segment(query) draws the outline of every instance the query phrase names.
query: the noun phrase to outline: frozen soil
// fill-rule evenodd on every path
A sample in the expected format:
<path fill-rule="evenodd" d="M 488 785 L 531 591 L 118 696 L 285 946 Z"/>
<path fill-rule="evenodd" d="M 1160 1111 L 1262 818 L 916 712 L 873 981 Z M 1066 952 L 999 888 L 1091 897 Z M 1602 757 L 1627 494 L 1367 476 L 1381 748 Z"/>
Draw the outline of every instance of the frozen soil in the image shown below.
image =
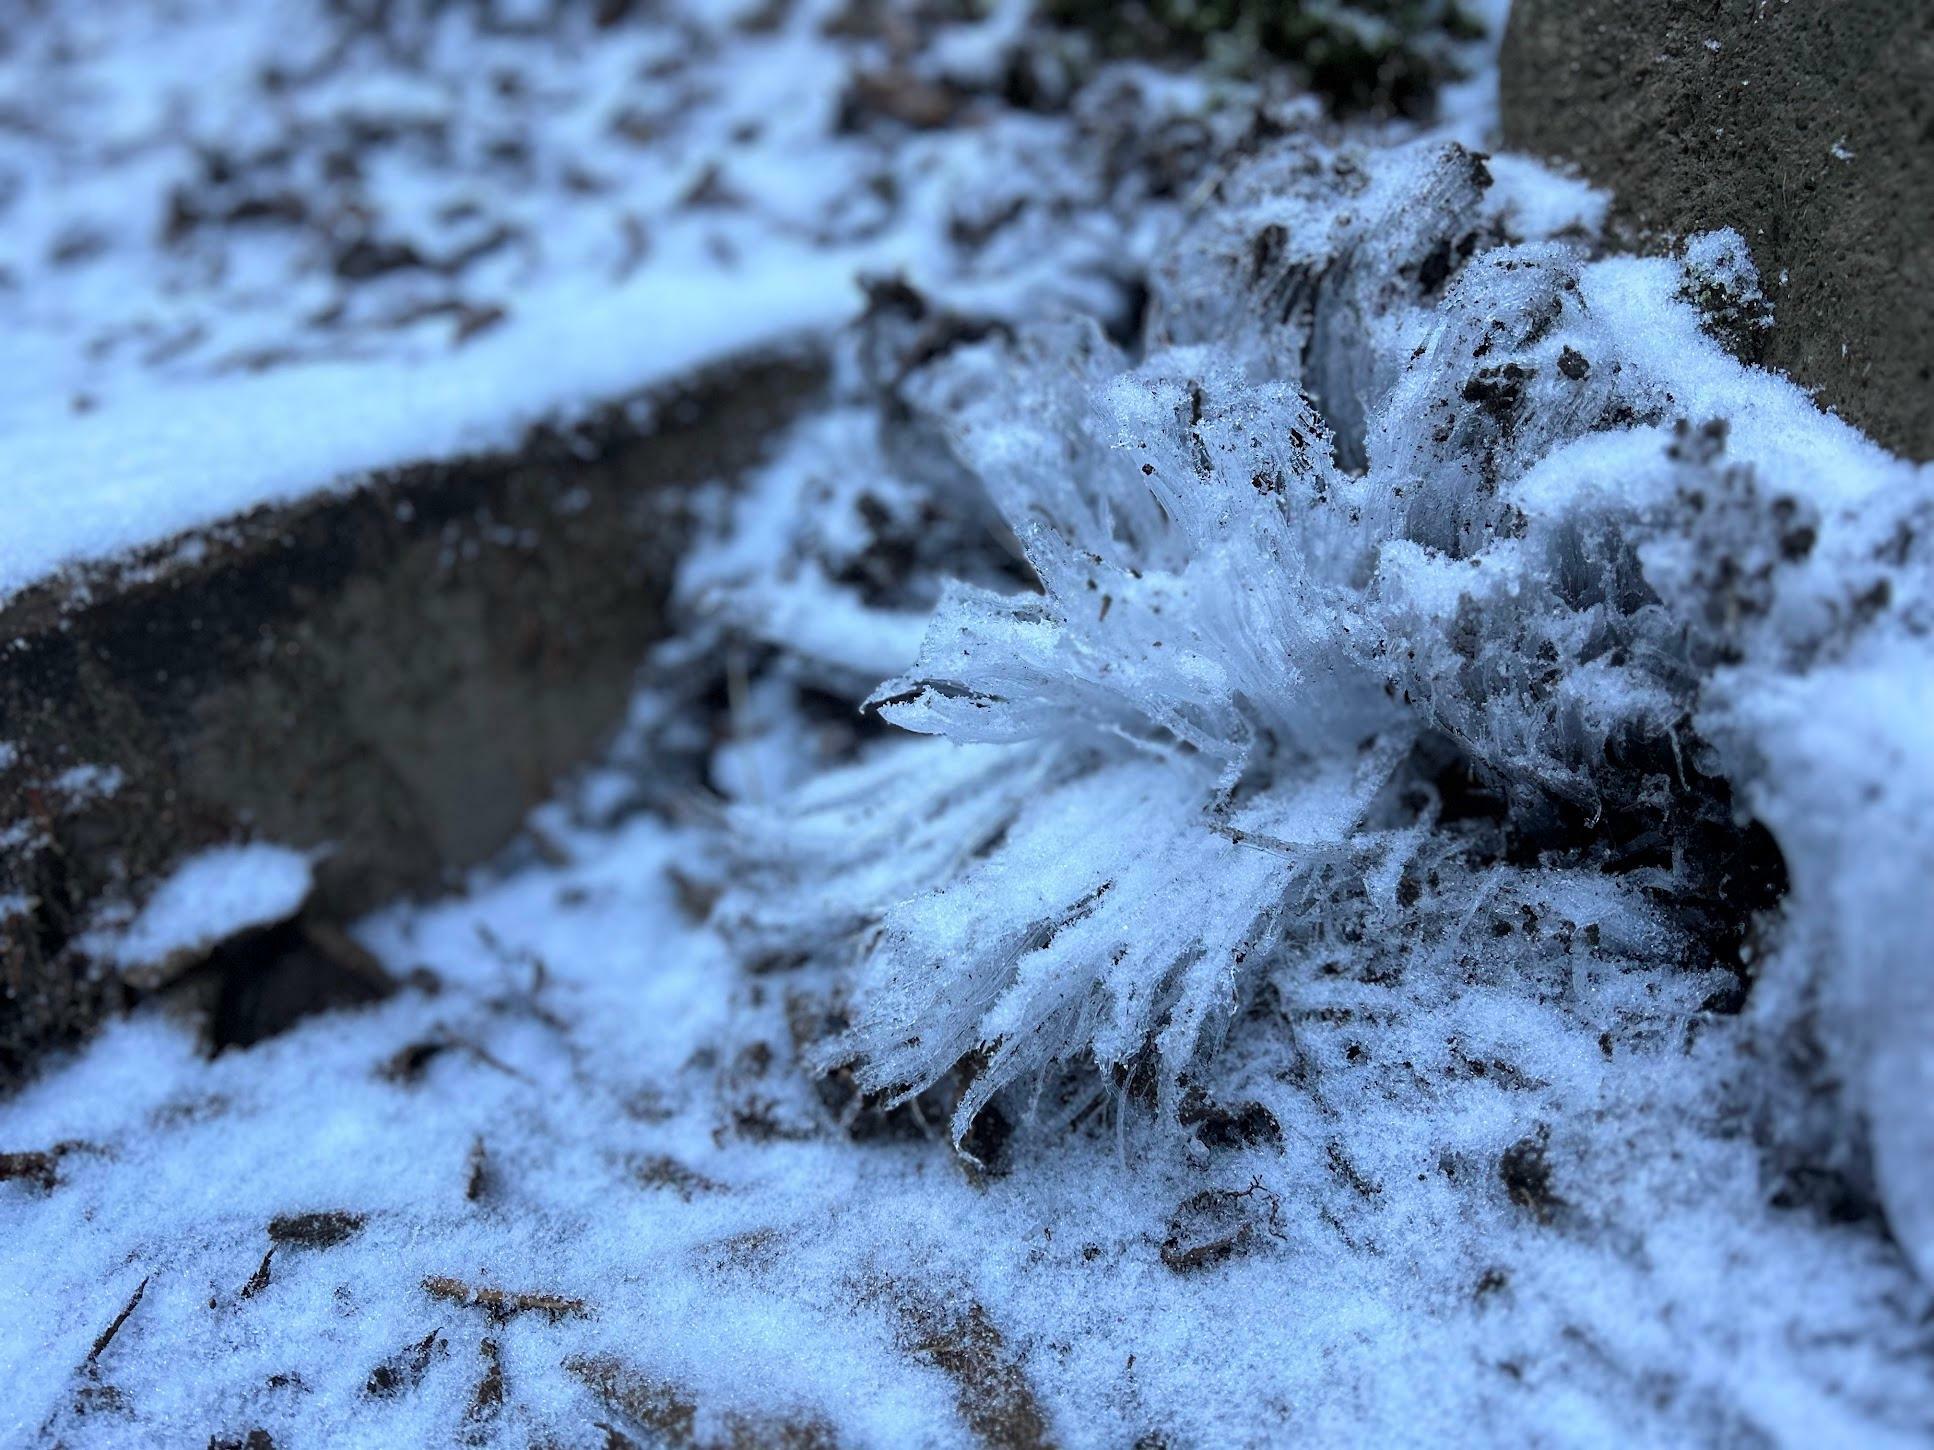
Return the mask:
<path fill-rule="evenodd" d="M 1504 954 L 1474 953 L 1462 982 L 1423 972 L 1372 982 L 1341 968 L 1264 1002 L 1236 1029 L 1221 1102 L 1195 1104 L 1187 1134 L 1151 1134 L 1104 1112 L 1070 1132 L 1021 1129 L 977 1170 L 915 1113 L 841 1128 L 838 1098 L 800 1072 L 793 1038 L 821 982 L 745 975 L 694 912 L 717 885 L 708 831 L 649 812 L 606 819 L 623 780 L 606 775 L 537 820 L 544 859 L 483 876 L 450 900 L 372 919 L 361 938 L 411 986 L 397 999 L 205 1061 L 193 1025 L 155 1009 L 120 1024 L 0 1111 L 6 1182 L 0 1185 L 0 1363 L 10 1441 L 279 1443 L 1181 1444 L 1458 1436 L 1493 1443 L 1918 1443 L 1930 1429 L 1928 1294 L 1876 1224 L 1769 1206 L 1751 1138 L 1727 1114 L 1740 1018 L 1707 1015 L 1661 1030 L 1649 1050 L 1610 1056 L 1566 1018 L 1563 984 L 1522 980 Z M 1269 1069 L 1285 1032 L 1326 1067 L 1321 1094 Z"/>

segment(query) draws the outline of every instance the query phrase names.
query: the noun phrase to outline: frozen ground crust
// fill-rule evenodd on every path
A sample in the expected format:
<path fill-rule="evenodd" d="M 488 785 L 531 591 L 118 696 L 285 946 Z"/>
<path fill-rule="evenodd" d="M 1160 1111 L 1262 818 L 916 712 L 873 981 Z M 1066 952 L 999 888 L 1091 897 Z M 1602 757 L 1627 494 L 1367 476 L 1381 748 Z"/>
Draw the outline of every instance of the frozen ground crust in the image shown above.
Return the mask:
<path fill-rule="evenodd" d="M 705 842 L 645 819 L 610 831 L 574 828 L 548 823 L 572 864 L 479 883 L 469 899 L 374 922 L 366 936 L 395 970 L 429 966 L 442 985 L 208 1064 L 185 1029 L 153 1015 L 123 1025 L 0 1112 L 5 1144 L 55 1150 L 50 1188 L 22 1174 L 0 1188 L 7 1295 L 0 1328 L 8 1439 L 103 1443 L 243 1438 L 259 1426 L 284 1445 L 461 1438 L 605 1445 L 605 1422 L 641 1443 L 728 1442 L 734 1427 L 862 1444 L 1261 1442 L 1283 1435 L 1416 1443 L 1455 1423 L 1472 1439 L 1572 1445 L 1684 1441 L 1919 1443 L 1929 1423 L 1921 1288 L 1882 1239 L 1764 1207 L 1750 1143 L 1707 1136 L 1683 1112 L 1698 1077 L 1606 1063 L 1592 1111 L 1629 1178 L 1615 1194 L 1541 1207 L 1532 1186 L 1444 1145 L 1510 1143 L 1535 1111 L 1509 1082 L 1475 1083 L 1431 1126 L 1395 1112 L 1324 1125 L 1299 1110 L 1293 1085 L 1257 1088 L 1291 1128 L 1288 1145 L 1217 1146 L 1208 1162 L 1107 1132 L 1075 1138 L 1003 1179 L 970 1182 L 943 1137 L 853 1144 L 809 1089 L 790 1048 L 785 985 L 738 976 L 717 940 L 682 916 L 672 876 L 704 871 Z M 1291 1010 L 1373 998 L 1428 1050 L 1436 1010 L 1403 992 L 1332 981 Z M 89 1349 L 145 1281 L 141 1301 L 98 1355 Z M 1554 1198 L 1576 1191 L 1561 1157 L 1546 1188 Z"/>

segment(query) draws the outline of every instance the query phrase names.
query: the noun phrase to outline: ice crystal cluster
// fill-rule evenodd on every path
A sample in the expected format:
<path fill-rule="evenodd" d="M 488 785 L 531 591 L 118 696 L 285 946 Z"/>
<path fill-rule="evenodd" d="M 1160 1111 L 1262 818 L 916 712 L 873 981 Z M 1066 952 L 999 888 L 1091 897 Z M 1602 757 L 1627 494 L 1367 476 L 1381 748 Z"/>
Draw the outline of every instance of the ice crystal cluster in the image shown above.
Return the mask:
<path fill-rule="evenodd" d="M 891 601 L 846 596 L 845 655 L 905 662 L 865 700 L 896 731 L 783 799 L 740 808 L 740 870 L 722 916 L 750 952 L 853 964 L 842 1029 L 820 1044 L 818 1062 L 895 1101 L 952 1081 L 956 1137 L 1005 1094 L 1010 1114 L 1076 1118 L 1101 1095 L 1185 1117 L 1235 1022 L 1282 982 L 1336 975 L 1513 992 L 1613 1050 L 1691 1036 L 1711 1015 L 1751 1011 L 1757 1061 L 1736 1112 L 1757 1124 L 1770 1167 L 1803 1160 L 1880 1199 L 1926 1266 L 1934 985 L 1924 960 L 1933 854 L 1925 524 L 1931 483 L 1720 345 L 1760 300 L 1736 237 L 1702 238 L 1680 260 L 1598 256 L 1586 215 L 1550 206 L 1552 183 L 1441 142 L 1360 154 L 1297 138 L 1237 163 L 1156 265 L 1144 327 L 1127 352 L 1081 320 L 962 330 L 901 368 L 879 409 L 848 415 L 846 483 L 878 518 L 924 517 L 934 548 L 906 550 Z M 838 545 L 834 509 L 805 527 L 795 553 L 858 557 L 865 529 Z M 1288 1027 L 1270 1059 L 1280 1081 L 1320 1067 Z M 916 652 L 908 620 L 931 599 Z"/>

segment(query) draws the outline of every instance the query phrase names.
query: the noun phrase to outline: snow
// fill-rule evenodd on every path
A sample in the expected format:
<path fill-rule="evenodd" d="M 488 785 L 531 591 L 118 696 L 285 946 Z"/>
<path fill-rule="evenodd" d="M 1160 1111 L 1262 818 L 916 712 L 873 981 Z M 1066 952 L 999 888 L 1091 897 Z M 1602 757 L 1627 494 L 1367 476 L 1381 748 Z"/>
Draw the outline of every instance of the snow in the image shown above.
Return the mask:
<path fill-rule="evenodd" d="M 86 319 L 146 256 L 43 269 L 35 237 L 7 308 L 44 375 L 9 380 L 7 456 L 63 467 L 64 506 L 26 504 L 9 580 L 421 454 L 474 447 L 675 366 L 842 322 L 831 396 L 737 492 L 700 499 L 711 532 L 678 581 L 678 619 L 614 756 L 538 813 L 529 840 L 437 901 L 392 906 L 355 929 L 400 985 L 388 999 L 209 1057 L 187 1012 L 151 999 L 0 1106 L 0 1439 L 70 1443 L 383 1443 L 1083 1445 L 1462 1440 L 1490 1444 L 1925 1444 L 1934 1431 L 1926 1326 L 1934 1312 L 1934 982 L 1925 959 L 1934 853 L 1934 480 L 1721 345 L 1764 313 L 1739 237 L 1716 232 L 1664 258 L 1608 250 L 1605 195 L 1521 157 L 1478 158 L 1487 77 L 1450 99 L 1440 127 L 1340 130 L 1291 105 L 1262 140 L 1187 81 L 1112 70 L 1061 117 L 1000 111 L 939 131 L 829 126 L 854 65 L 985 80 L 1026 37 L 1012 4 L 910 56 L 828 32 L 815 5 L 768 29 L 751 6 L 676 8 L 609 47 L 548 49 L 516 88 L 488 78 L 497 40 L 454 19 L 415 37 L 425 58 L 325 77 L 305 122 L 481 116 L 471 83 L 557 104 L 526 206 L 558 208 L 546 259 L 511 274 L 512 315 L 451 346 L 446 315 L 391 330 L 364 292 L 344 297 L 360 352 L 224 375 L 211 354 L 292 330 L 276 246 L 234 243 L 224 279 L 169 296 L 211 331 L 170 362 L 89 366 L 94 411 L 66 412 Z M 166 97 L 84 6 L 56 71 L 55 144 L 12 138 L 36 198 L 149 206 L 157 117 L 262 124 Z M 262 842 L 192 857 L 102 950 L 140 980 L 304 907 L 309 858 Z M 450 171 L 403 151 L 368 193 L 429 252 Z M 627 158 L 606 125 L 673 51 L 692 54 L 674 125 Z M 140 157 L 148 193 L 52 184 L 83 119 Z M 145 35 L 244 70 L 305 36 L 248 22 Z M 617 205 L 651 213 L 647 253 L 612 282 Z M 1176 133 L 1215 186 L 1160 187 Z M 626 178 L 613 192 L 563 185 L 564 157 Z M 1125 284 L 1147 274 L 1146 329 L 1125 328 Z M 757 111 L 779 139 L 719 149 Z M 111 766 L 77 766 L 66 790 L 112 789 Z"/>
<path fill-rule="evenodd" d="M 69 417 L 41 409 L 8 434 L 5 457 L 18 491 L 8 496 L 9 527 L 0 549 L 0 595 L 15 594 L 67 565 L 102 561 L 260 507 L 293 501 L 326 486 L 345 487 L 384 467 L 508 446 L 529 426 L 753 348 L 779 345 L 842 321 L 853 307 L 852 262 L 780 252 L 749 278 L 646 277 L 594 299 L 558 295 L 530 322 L 482 336 L 450 367 L 426 368 L 412 362 L 325 364 L 177 389 L 141 388 L 111 408 Z"/>
<path fill-rule="evenodd" d="M 175 962 L 194 959 L 219 943 L 250 928 L 275 924 L 295 916 L 312 888 L 311 860 L 305 852 L 259 842 L 211 848 L 190 856 L 162 880 L 112 945 L 112 956 L 123 971 L 133 976 L 156 975 Z"/>
<path fill-rule="evenodd" d="M 1231 1090 L 1269 1105 L 1283 1139 L 1202 1149 L 1127 1123 L 1019 1143 L 1004 1176 L 963 1175 L 941 1130 L 851 1142 L 799 1072 L 786 1017 L 808 980 L 740 976 L 718 937 L 683 916 L 667 870 L 709 877 L 709 836 L 646 817 L 607 826 L 546 816 L 566 863 L 478 879 L 451 901 L 380 916 L 361 935 L 393 969 L 430 967 L 437 985 L 207 1062 L 187 1025 L 153 1011 L 111 1028 L 71 1064 L 0 1108 L 0 1141 L 10 1150 L 66 1143 L 55 1188 L 0 1183 L 0 1367 L 5 1438 L 170 1442 L 267 1430 L 280 1445 L 453 1438 L 604 1444 L 601 1421 L 644 1443 L 652 1426 L 585 1383 L 610 1358 L 638 1385 L 675 1385 L 706 1425 L 817 1421 L 852 1445 L 970 1444 L 975 1412 L 1036 1413 L 1056 1444 L 1119 1444 L 1142 1434 L 1245 1442 L 1284 1420 L 1312 1438 L 1418 1439 L 1454 1422 L 1466 1438 L 1575 1445 L 1737 1437 L 1913 1444 L 1934 1412 L 1914 1346 L 1926 1294 L 1878 1239 L 1766 1208 L 1747 1139 L 1715 1131 L 1739 1028 L 1715 1023 L 1688 1061 L 1667 1029 L 1630 1059 L 1607 1060 L 1556 993 L 1531 992 L 1507 954 L 1487 953 L 1469 986 L 1432 973 L 1376 983 L 1312 973 L 1280 1005 L 1314 1059 L 1338 1065 L 1318 1097 L 1269 1075 L 1278 1017 L 1249 1019 L 1233 1038 Z M 1211 1267 L 1178 1273 L 1161 1259 L 1179 1206 L 1202 1189 L 1239 1193 L 1259 1178 L 1248 1248 Z M 1556 1124 L 1549 1152 L 1564 1206 L 1549 1225 L 1515 1204 L 1487 1163 L 1541 1122 Z M 583 1301 L 584 1313 L 490 1315 L 424 1289 L 434 1277 Z M 362 1214 L 363 1226 L 334 1247 L 274 1246 L 265 1285 L 243 1296 L 271 1246 L 270 1221 L 299 1213 Z M 421 1379 L 388 1396 L 365 1393 L 371 1372 L 436 1331 Z M 503 1409 L 472 1419 L 486 1338 L 498 1346 L 508 1393 Z M 88 1349 L 145 1279 L 142 1301 L 89 1368 Z M 998 1339 L 971 1339 L 958 1321 L 972 1303 Z M 1431 1080 L 1429 1113 L 1415 1111 L 1413 1069 Z M 987 1365 L 935 1346 L 979 1342 Z M 1377 1048 L 1342 1070 L 1375 1022 Z"/>
<path fill-rule="evenodd" d="M 1502 153 L 1491 156 L 1486 163 L 1496 184 L 1489 200 L 1508 232 L 1527 241 L 1545 240 L 1566 235 L 1595 236 L 1601 231 L 1611 202 L 1610 194 L 1577 177 L 1566 174 L 1528 157 Z"/>
<path fill-rule="evenodd" d="M 125 775 L 120 767 L 86 764 L 69 768 L 55 777 L 52 784 L 55 789 L 78 801 L 113 795 L 125 782 Z"/>
<path fill-rule="evenodd" d="M 71 566 L 101 563 L 269 504 L 357 484 L 377 469 L 512 446 L 527 428 L 631 397 L 737 355 L 820 339 L 856 310 L 860 275 L 899 272 L 1011 309 L 1070 294 L 1098 307 L 1112 285 L 1114 229 L 1042 224 L 1056 190 L 1071 186 L 1099 203 L 1098 160 L 1071 158 L 1068 135 L 1025 113 L 991 111 L 979 124 L 918 136 L 840 124 L 841 99 L 856 75 L 886 59 L 881 41 L 837 34 L 832 0 L 796 6 L 770 31 L 712 4 L 679 4 L 605 33 L 569 14 L 535 37 L 493 27 L 488 15 L 400 8 L 359 36 L 321 3 L 249 9 L 192 0 L 162 10 L 85 2 L 38 17 L 0 59 L 0 107 L 34 113 L 34 125 L 2 128 L 0 311 L 12 362 L 0 384 L 1 601 Z M 966 199 L 1005 188 L 1029 201 L 980 240 L 953 239 Z M 941 29 L 943 51 L 1003 46 L 1011 16 Z M 371 135 L 366 162 L 341 169 L 345 138 Z M 1149 107 L 1149 126 L 1188 103 L 1180 96 Z"/>

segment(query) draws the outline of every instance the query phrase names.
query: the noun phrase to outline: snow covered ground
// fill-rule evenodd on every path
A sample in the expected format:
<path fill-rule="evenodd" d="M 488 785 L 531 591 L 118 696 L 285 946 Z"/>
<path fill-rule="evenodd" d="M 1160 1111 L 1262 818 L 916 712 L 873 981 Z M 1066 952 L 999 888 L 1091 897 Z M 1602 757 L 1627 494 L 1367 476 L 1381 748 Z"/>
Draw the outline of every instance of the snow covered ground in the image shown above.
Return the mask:
<path fill-rule="evenodd" d="M 765 335 L 848 318 L 859 267 L 907 265 L 840 337 L 835 395 L 714 518 L 680 585 L 682 620 L 613 760 L 564 786 L 507 858 L 440 902 L 394 906 L 357 932 L 402 989 L 210 1061 L 192 1015 L 153 1001 L 0 1107 L 0 1437 L 21 1443 L 992 1444 L 1925 1444 L 1934 1434 L 1934 1131 L 1925 882 L 1933 864 L 1931 470 L 1902 463 L 1720 344 L 1760 314 L 1735 237 L 1644 260 L 1607 250 L 1601 197 L 1522 158 L 1481 158 L 1484 77 L 1457 93 L 1445 128 L 1323 121 L 1315 106 L 1115 69 L 1061 112 L 1006 111 L 966 81 L 1014 41 L 1012 6 L 899 62 L 986 108 L 984 125 L 838 127 L 828 113 L 891 42 L 717 7 L 671 8 L 612 47 L 499 39 L 535 78 L 494 80 L 490 38 L 294 85 L 326 134 L 379 78 L 487 158 L 494 108 L 558 104 L 523 159 L 481 159 L 464 183 L 545 245 L 508 242 L 461 268 L 462 306 L 393 322 L 453 284 L 422 264 L 387 269 L 320 332 L 275 268 L 310 277 L 284 249 L 360 243 L 295 223 L 171 301 L 142 254 L 58 265 L 33 246 L 8 306 L 43 365 L 8 385 L 22 457 L 82 469 L 86 439 L 124 463 L 72 487 L 129 531 L 24 534 L 9 579 L 191 524 L 255 495 L 266 449 L 304 489 Z M 131 963 L 291 906 L 304 865 L 267 847 L 192 867 L 137 920 Z M 598 68 L 628 75 L 675 51 L 687 140 L 588 187 L 565 171 L 620 164 Z M 442 256 L 442 152 L 368 184 L 375 239 Z M 91 285 L 195 315 L 196 342 L 159 360 L 76 341 L 106 310 Z M 300 51 L 305 33 L 190 9 L 212 55 Z M 581 292 L 655 195 L 635 282 Z M 216 86 L 129 126 L 236 126 Z M 145 447 L 140 419 L 206 407 L 233 424 Z M 104 31 L 58 60 L 74 84 L 136 54 Z M 133 147 L 154 175 L 89 204 L 140 207 L 165 194 L 168 148 Z M 399 421 L 344 440 L 342 421 L 394 379 Z M 47 219 L 82 195 L 52 170 L 15 204 Z M 268 342 L 294 353 L 247 381 L 220 360 Z M 192 466 L 238 490 L 189 499 L 175 485 Z M 753 120 L 790 139 L 732 149 Z M 290 408 L 316 420 L 283 454 Z M 202 923 L 182 898 L 216 880 Z"/>
<path fill-rule="evenodd" d="M 153 1012 L 121 1024 L 0 1112 L 5 1145 L 55 1151 L 47 1185 L 24 1177 L 0 1187 L 0 1378 L 10 1387 L 0 1425 L 8 1443 L 240 1443 L 258 1427 L 280 1444 L 441 1443 L 633 1443 L 1071 1444 L 1327 1442 L 1920 1444 L 1929 1426 L 1927 1293 L 1873 1228 L 1768 1208 L 1752 1142 L 1723 1112 L 1737 1061 L 1738 1019 L 1710 1023 L 1688 1048 L 1667 1024 L 1651 1048 L 1609 1059 L 1571 1017 L 1562 984 L 1524 981 L 1501 959 L 1467 983 L 1316 974 L 1237 1029 L 1227 1090 L 1258 1108 L 1187 1134 L 1118 1133 L 1111 1118 L 1010 1143 L 1000 1177 L 965 1172 L 939 1120 L 849 1138 L 800 1070 L 791 1025 L 818 981 L 746 975 L 690 910 L 716 876 L 707 833 L 642 815 L 611 826 L 554 811 L 542 824 L 566 860 L 479 879 L 463 897 L 370 922 L 365 939 L 415 984 L 388 1005 L 308 1022 L 283 1038 L 204 1062 L 193 1026 Z M 1288 1031 L 1333 1074 L 1320 1095 L 1271 1074 L 1273 1044 Z M 94 1345 L 142 1285 L 140 1301 L 98 1353 Z"/>
<path fill-rule="evenodd" d="M 719 359 L 835 326 L 855 312 L 861 273 L 903 271 L 925 284 L 989 289 L 1022 306 L 1060 295 L 1101 306 L 1098 288 L 1127 277 L 1119 236 L 1061 202 L 1107 203 L 1106 158 L 1084 154 L 1066 126 L 1003 105 L 987 66 L 1025 7 L 918 31 L 840 4 L 669 3 L 605 28 L 590 6 L 332 6 L 319 0 L 240 6 L 197 0 L 134 6 L 81 0 L 12 28 L 0 62 L 0 323 L 9 338 L 0 402 L 8 527 L 0 541 L 0 599 L 75 563 L 91 563 L 388 466 L 514 443 L 527 426 L 620 398 Z M 1141 125 L 1158 127 L 1169 100 L 1137 94 Z M 944 105 L 911 131 L 895 111 Z"/>

